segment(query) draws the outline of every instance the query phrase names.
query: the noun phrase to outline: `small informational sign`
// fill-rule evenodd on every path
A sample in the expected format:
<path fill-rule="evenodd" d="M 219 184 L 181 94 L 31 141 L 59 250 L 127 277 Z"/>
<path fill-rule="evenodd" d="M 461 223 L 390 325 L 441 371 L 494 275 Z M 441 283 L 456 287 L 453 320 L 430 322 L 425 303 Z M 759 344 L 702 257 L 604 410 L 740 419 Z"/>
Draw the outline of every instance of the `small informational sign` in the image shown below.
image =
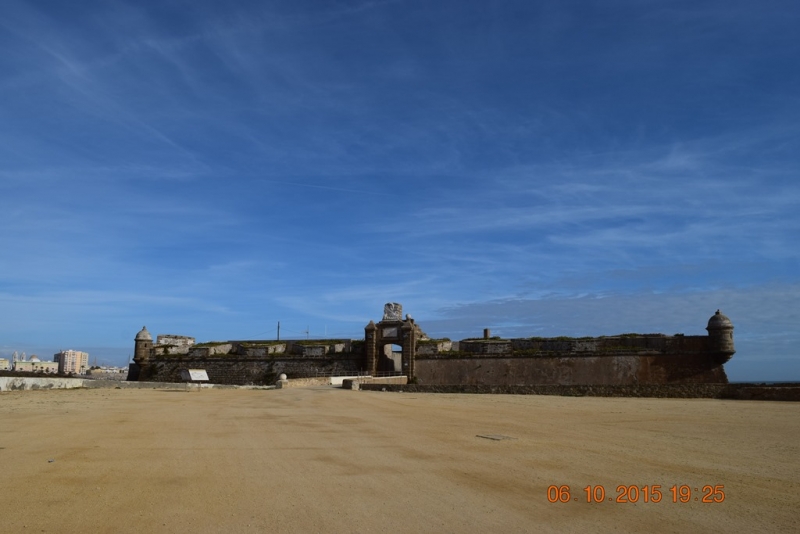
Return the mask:
<path fill-rule="evenodd" d="M 201 369 L 182 369 L 181 372 L 181 376 L 184 381 L 209 381 L 208 375 L 205 370 Z"/>

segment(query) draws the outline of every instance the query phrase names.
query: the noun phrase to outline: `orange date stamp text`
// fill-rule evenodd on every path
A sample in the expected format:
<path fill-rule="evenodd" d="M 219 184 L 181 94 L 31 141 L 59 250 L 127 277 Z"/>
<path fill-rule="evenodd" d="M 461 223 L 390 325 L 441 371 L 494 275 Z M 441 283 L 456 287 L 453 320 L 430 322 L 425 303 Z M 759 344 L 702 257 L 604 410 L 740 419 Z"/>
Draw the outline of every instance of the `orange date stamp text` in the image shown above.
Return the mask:
<path fill-rule="evenodd" d="M 724 485 L 706 485 L 695 487 L 684 484 L 674 484 L 662 492 L 662 485 L 620 485 L 616 486 L 615 494 L 607 494 L 604 485 L 588 485 L 580 491 L 573 493 L 569 485 L 550 485 L 547 489 L 547 500 L 551 503 L 585 502 L 590 503 L 603 503 L 607 502 L 618 503 L 657 503 L 661 502 L 684 503 L 696 502 L 708 504 L 715 503 L 721 503 L 725 501 Z"/>

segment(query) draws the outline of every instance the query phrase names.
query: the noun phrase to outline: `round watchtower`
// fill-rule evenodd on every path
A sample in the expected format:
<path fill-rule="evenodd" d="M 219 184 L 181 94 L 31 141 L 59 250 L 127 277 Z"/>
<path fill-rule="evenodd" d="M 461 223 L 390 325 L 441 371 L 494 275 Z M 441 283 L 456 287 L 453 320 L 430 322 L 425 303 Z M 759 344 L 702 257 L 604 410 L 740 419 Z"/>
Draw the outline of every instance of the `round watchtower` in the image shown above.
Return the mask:
<path fill-rule="evenodd" d="M 151 335 L 147 329 L 144 326 L 141 331 L 139 331 L 135 338 L 134 362 L 138 364 L 148 361 L 152 351 L 153 344 Z"/>
<path fill-rule="evenodd" d="M 709 337 L 709 347 L 712 352 L 721 353 L 729 356 L 735 353 L 733 334 L 734 328 L 730 319 L 719 311 L 718 309 L 715 314 L 709 319 L 707 329 Z"/>

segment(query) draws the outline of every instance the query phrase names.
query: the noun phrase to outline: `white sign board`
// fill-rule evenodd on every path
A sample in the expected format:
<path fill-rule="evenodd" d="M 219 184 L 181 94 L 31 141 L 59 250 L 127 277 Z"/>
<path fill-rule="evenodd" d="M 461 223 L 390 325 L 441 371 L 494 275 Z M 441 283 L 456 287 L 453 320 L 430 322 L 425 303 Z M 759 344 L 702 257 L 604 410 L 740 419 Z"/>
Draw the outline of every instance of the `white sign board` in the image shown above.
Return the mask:
<path fill-rule="evenodd" d="M 206 371 L 201 369 L 191 369 L 185 370 L 184 368 L 181 372 L 182 379 L 186 381 L 209 381 Z"/>

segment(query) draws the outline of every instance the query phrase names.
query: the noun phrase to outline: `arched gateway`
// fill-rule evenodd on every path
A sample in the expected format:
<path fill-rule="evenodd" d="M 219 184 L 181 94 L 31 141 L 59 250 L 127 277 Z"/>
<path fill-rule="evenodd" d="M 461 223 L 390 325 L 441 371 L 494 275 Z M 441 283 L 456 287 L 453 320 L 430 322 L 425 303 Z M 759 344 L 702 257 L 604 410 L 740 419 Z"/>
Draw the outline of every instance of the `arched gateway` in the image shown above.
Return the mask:
<path fill-rule="evenodd" d="M 401 346 L 401 358 L 400 373 L 412 379 L 415 375 L 414 363 L 417 341 L 428 338 L 415 323 L 413 318 L 407 314 L 403 320 L 402 315 L 402 305 L 398 303 L 387 303 L 384 308 L 383 320 L 376 324 L 372 321 L 365 327 L 365 351 L 367 371 L 374 376 L 380 371 L 379 362 L 382 355 L 386 354 L 385 347 L 394 345 Z"/>

